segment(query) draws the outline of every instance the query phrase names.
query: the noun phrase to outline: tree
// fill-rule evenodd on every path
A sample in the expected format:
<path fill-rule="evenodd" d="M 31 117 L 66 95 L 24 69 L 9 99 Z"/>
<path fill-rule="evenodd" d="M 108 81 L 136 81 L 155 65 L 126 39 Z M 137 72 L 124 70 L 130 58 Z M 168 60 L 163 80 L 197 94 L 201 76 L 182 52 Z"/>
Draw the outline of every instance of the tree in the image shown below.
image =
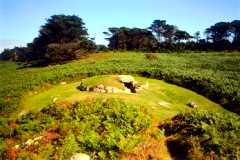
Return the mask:
<path fill-rule="evenodd" d="M 16 58 L 15 59 L 16 55 L 15 50 L 13 49 L 4 49 L 2 53 L 0 55 L 0 60 L 9 61 L 14 61 Z"/>
<path fill-rule="evenodd" d="M 165 32 L 163 34 L 166 40 L 166 42 L 171 44 L 173 40 L 174 36 L 177 31 L 178 30 L 176 26 L 167 24 L 166 26 L 165 24 Z"/>
<path fill-rule="evenodd" d="M 226 22 L 219 22 L 209 28 L 206 29 L 205 34 L 207 35 L 207 39 L 210 40 L 211 40 L 212 44 L 209 45 L 211 50 L 227 50 L 231 49 L 231 44 L 230 40 L 231 32 L 232 27 L 230 23 Z"/>
<path fill-rule="evenodd" d="M 231 22 L 231 28 L 232 26 L 231 31 L 232 32 L 234 37 L 233 40 L 232 44 L 233 44 L 234 49 L 236 49 L 240 50 L 240 20 L 235 20 Z"/>
<path fill-rule="evenodd" d="M 198 44 L 201 37 L 200 36 L 200 31 L 197 31 L 196 33 L 195 31 L 194 38 L 195 39 Z"/>
<path fill-rule="evenodd" d="M 217 23 L 209 28 L 206 29 L 205 33 L 209 39 L 213 41 L 213 43 L 217 42 L 218 41 L 224 40 L 228 40 L 228 39 L 230 35 L 231 34 L 230 29 L 231 28 L 230 23 L 226 22 L 220 22 L 218 23 Z"/>
<path fill-rule="evenodd" d="M 31 61 L 35 60 L 40 61 L 49 61 L 45 63 L 50 63 L 52 62 L 57 63 L 57 61 L 65 61 L 74 59 L 79 56 L 74 52 L 82 50 L 84 54 L 86 51 L 91 51 L 96 48 L 94 42 L 90 40 L 87 36 L 88 36 L 87 29 L 85 28 L 85 24 L 80 17 L 73 15 L 68 16 L 66 15 L 53 15 L 48 19 L 46 24 L 42 26 L 39 32 L 39 36 L 34 39 L 32 43 L 28 44 L 30 52 L 28 54 L 28 59 Z"/>
<path fill-rule="evenodd" d="M 28 48 L 26 47 L 15 47 L 12 49 L 4 49 L 4 50 L 0 55 L 0 60 L 15 61 L 22 62 L 26 61 L 26 53 L 28 52 Z"/>
<path fill-rule="evenodd" d="M 108 45 L 110 49 L 127 50 L 133 50 L 152 51 L 156 50 L 158 46 L 158 42 L 157 41 L 154 37 L 151 32 L 145 29 L 135 28 L 130 28 L 123 27 L 119 28 L 109 28 L 109 32 L 104 32 L 105 35 L 109 36 L 109 38 L 105 38 L 109 41 L 109 45 Z"/>
<path fill-rule="evenodd" d="M 188 32 L 180 30 L 177 30 L 175 34 L 174 35 L 174 40 L 178 42 L 181 42 L 181 40 L 188 40 L 193 37 L 191 36 L 190 35 Z"/>
<path fill-rule="evenodd" d="M 64 43 L 71 42 L 75 40 L 84 40 L 88 37 L 85 37 L 88 35 L 87 30 L 85 27 L 85 24 L 80 17 L 73 15 L 69 16 L 63 15 L 54 15 L 50 18 L 48 19 L 46 24 L 42 26 L 39 32 L 40 34 L 39 39 L 43 39 L 47 44 L 54 43 Z"/>
<path fill-rule="evenodd" d="M 161 43 L 164 33 L 166 30 L 165 25 L 166 27 L 166 20 L 154 20 L 150 27 L 149 28 L 154 34 L 155 32 L 155 34 L 159 43 L 160 41 Z"/>

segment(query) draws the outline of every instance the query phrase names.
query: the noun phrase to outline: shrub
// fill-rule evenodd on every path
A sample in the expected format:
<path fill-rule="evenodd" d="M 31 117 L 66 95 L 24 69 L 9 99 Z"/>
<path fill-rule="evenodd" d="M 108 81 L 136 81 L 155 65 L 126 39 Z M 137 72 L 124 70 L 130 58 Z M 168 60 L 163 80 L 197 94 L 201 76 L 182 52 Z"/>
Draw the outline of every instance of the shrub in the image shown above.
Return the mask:
<path fill-rule="evenodd" d="M 5 145 L 4 140 L 1 136 L 0 138 L 0 157 L 2 158 L 4 156 L 4 152 L 6 148 L 6 143 Z"/>
<path fill-rule="evenodd" d="M 231 114 L 221 113 L 214 113 L 197 109 L 190 112 L 183 113 L 176 116 L 171 120 L 160 126 L 160 128 L 165 130 L 165 134 L 172 137 L 168 142 L 168 144 L 174 144 L 173 148 L 175 151 L 178 145 L 183 150 L 185 154 L 185 158 L 195 159 L 194 155 L 198 155 L 199 153 L 203 156 L 208 157 L 213 157 L 221 159 L 229 158 L 231 159 L 235 159 L 239 156 L 240 138 L 240 120 L 239 116 Z M 171 145 L 169 145 L 170 151 L 171 153 Z M 183 156 L 182 154 L 177 156 Z"/>
<path fill-rule="evenodd" d="M 80 102 L 68 107 L 65 107 L 60 104 L 54 104 L 41 110 L 40 112 L 34 113 L 30 113 L 18 119 L 14 135 L 11 137 L 17 139 L 21 142 L 24 142 L 28 139 L 32 139 L 33 136 L 45 133 L 49 133 L 53 135 L 57 134 L 54 140 L 52 139 L 41 142 L 34 149 L 35 152 L 41 153 L 45 152 L 47 155 L 39 154 L 39 156 L 48 159 L 53 155 L 57 156 L 58 159 L 69 159 L 74 153 L 81 152 L 89 153 L 93 157 L 96 159 L 117 159 L 119 153 L 125 153 L 129 152 L 142 141 L 141 137 L 138 135 L 150 126 L 150 117 L 146 109 L 131 105 L 129 105 L 120 100 L 114 99 L 97 99 L 90 102 Z M 21 148 L 20 153 L 16 153 L 21 157 L 27 157 L 31 154 L 27 148 Z M 3 153 L 5 150 L 3 141 L 1 147 Z M 46 147 L 49 147 L 49 151 L 46 150 Z M 44 137 L 47 134 L 43 134 Z"/>
<path fill-rule="evenodd" d="M 81 91 L 87 91 L 87 86 L 84 85 L 82 81 L 81 81 L 80 85 L 76 88 L 79 89 Z"/>
<path fill-rule="evenodd" d="M 107 157 L 107 159 L 113 159 L 123 148 L 128 146 L 128 151 L 130 150 L 140 142 L 139 137 L 136 137 L 139 131 L 146 129 L 150 124 L 150 117 L 143 113 L 139 111 L 138 107 L 128 105 L 123 102 L 114 99 L 110 99 L 105 101 L 97 100 L 90 105 L 78 104 L 75 108 L 72 116 L 74 117 L 76 126 L 78 126 L 77 130 L 81 133 L 76 136 L 81 146 L 91 153 L 93 152 L 100 153 L 95 156 L 103 157 Z M 127 145 L 127 144 L 131 144 L 131 147 Z M 127 151 L 126 147 L 124 151 Z"/>
<path fill-rule="evenodd" d="M 75 138 L 75 135 L 73 133 L 69 132 L 67 136 L 65 138 L 59 154 L 60 155 L 59 158 L 61 160 L 70 159 L 71 156 L 78 151 L 79 151 L 79 147 L 77 142 Z"/>

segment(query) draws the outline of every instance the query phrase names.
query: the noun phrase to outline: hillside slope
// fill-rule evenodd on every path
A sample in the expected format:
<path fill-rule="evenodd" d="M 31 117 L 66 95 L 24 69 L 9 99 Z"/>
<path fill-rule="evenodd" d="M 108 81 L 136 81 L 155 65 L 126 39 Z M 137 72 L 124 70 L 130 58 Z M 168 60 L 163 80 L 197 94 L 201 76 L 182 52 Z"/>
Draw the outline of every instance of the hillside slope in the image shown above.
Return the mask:
<path fill-rule="evenodd" d="M 171 157 L 196 159 L 205 157 L 206 159 L 230 157 L 234 158 L 238 157 L 240 143 L 239 138 L 240 132 L 239 115 L 234 114 L 222 108 L 221 105 L 229 110 L 239 113 L 240 97 L 240 53 L 166 54 L 157 54 L 150 56 L 142 53 L 126 52 L 105 53 L 93 54 L 83 59 L 70 62 L 66 64 L 43 67 L 27 68 L 20 64 L 8 62 L 0 62 L 0 107 L 1 111 L 0 126 L 0 157 L 4 159 L 14 159 L 19 158 L 26 159 L 30 157 L 34 159 L 68 159 L 75 153 L 86 153 L 94 159 L 171 159 Z M 123 86 L 116 79 L 117 74 L 131 74 L 141 83 L 149 82 L 149 88 L 135 94 L 118 93 L 120 94 L 86 92 L 77 90 L 81 80 L 86 86 L 104 85 L 122 88 Z M 186 105 L 190 101 L 195 102 L 198 107 L 194 109 Z M 200 93 L 219 103 L 217 104 L 192 91 Z M 179 149 L 179 153 L 175 153 L 175 147 Z M 232 139 L 233 143 L 229 143 Z M 166 81 L 174 84 L 169 84 Z"/>
<path fill-rule="evenodd" d="M 21 95 L 26 91 L 33 90 L 42 86 L 46 87 L 49 85 L 58 83 L 63 80 L 68 81 L 73 81 L 89 76 L 107 74 L 137 74 L 157 79 L 161 79 L 174 84 L 188 88 L 208 97 L 214 101 L 219 103 L 228 109 L 233 111 L 239 113 L 240 97 L 240 62 L 240 53 L 231 53 L 185 54 L 157 54 L 157 58 L 153 60 L 146 59 L 144 54 L 140 53 L 123 53 L 115 52 L 113 53 L 108 53 L 94 54 L 85 59 L 61 65 L 50 66 L 42 68 L 23 68 L 20 66 L 13 63 L 3 62 L 0 63 L 0 107 L 2 115 L 6 115 L 6 112 L 16 109 L 19 103 Z"/>

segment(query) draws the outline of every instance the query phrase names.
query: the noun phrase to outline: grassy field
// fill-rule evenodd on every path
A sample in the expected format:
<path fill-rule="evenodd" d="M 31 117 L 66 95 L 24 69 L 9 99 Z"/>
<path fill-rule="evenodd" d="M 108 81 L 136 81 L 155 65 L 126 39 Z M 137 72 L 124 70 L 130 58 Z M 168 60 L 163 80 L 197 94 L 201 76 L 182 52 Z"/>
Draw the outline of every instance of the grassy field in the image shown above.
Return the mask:
<path fill-rule="evenodd" d="M 74 81 L 88 76 L 108 74 L 138 74 L 157 79 L 161 79 L 174 84 L 188 88 L 208 97 L 216 102 L 221 104 L 230 110 L 237 112 L 239 112 L 240 96 L 240 85 L 239 81 L 240 77 L 240 58 L 239 53 L 204 53 L 198 54 L 194 53 L 188 54 L 158 54 L 158 58 L 155 60 L 149 60 L 145 58 L 144 54 L 138 53 L 121 53 L 118 52 L 114 53 L 107 53 L 95 54 L 86 59 L 81 60 L 62 65 L 58 65 L 41 68 L 21 68 L 22 66 L 14 63 L 4 62 L 0 62 L 0 107 L 2 115 L 5 115 L 18 107 L 21 97 L 24 92 L 36 89 L 39 89 L 39 86 L 46 87 L 53 84 L 57 84 L 61 81 Z"/>
<path fill-rule="evenodd" d="M 217 158 L 228 157 L 230 153 L 233 158 L 238 156 L 239 140 L 239 115 L 233 114 L 229 110 L 240 113 L 240 53 L 191 53 L 181 54 L 177 53 L 165 54 L 157 54 L 151 59 L 146 58 L 146 54 L 131 52 L 110 52 L 90 55 L 83 59 L 60 65 L 26 68 L 21 64 L 10 62 L 0 62 L 0 153 L 0 158 L 12 158 L 16 157 L 24 159 L 31 157 L 35 159 L 67 159 L 76 152 L 86 153 L 95 159 L 146 159 L 150 157 L 162 159 L 170 159 L 174 156 L 164 143 L 169 142 L 168 136 L 178 139 L 174 143 L 184 144 L 181 148 L 185 148 L 186 157 L 192 154 L 192 159 L 206 154 L 207 158 Z M 114 77 L 119 74 L 129 74 L 134 76 L 138 82 L 149 82 L 149 89 L 133 94 L 118 93 L 110 94 L 104 94 L 81 92 L 75 88 L 80 85 L 81 80 L 88 86 L 99 84 L 112 85 L 116 87 L 121 87 Z M 34 138 L 43 137 L 38 141 L 38 145 L 33 144 L 27 147 L 25 143 Z M 188 101 L 194 101 L 199 107 L 195 110 L 187 106 Z M 235 140 L 230 144 L 228 140 Z M 56 104 L 52 101 L 57 98 Z M 163 123 L 163 129 L 159 126 Z M 62 82 L 67 82 L 63 86 Z M 174 117 L 171 122 L 170 117 Z M 169 119 L 165 124 L 165 119 Z M 182 137 L 179 141 L 178 137 Z"/>

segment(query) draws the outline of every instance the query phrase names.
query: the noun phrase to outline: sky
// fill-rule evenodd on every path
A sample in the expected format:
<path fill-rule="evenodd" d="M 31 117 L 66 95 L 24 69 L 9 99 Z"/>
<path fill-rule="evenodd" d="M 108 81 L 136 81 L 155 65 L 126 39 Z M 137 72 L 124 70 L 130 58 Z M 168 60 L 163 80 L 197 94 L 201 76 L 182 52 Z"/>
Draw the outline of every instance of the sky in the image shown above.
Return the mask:
<path fill-rule="evenodd" d="M 38 36 L 38 32 L 41 26 L 45 24 L 47 18 L 55 14 L 76 15 L 82 18 L 86 25 L 90 37 L 94 37 L 97 44 L 107 44 L 104 38 L 106 38 L 103 32 L 107 30 L 110 27 L 122 27 L 120 26 L 132 27 L 147 28 L 156 19 L 167 20 L 167 23 L 175 25 L 179 27 L 179 29 L 185 30 L 192 34 L 198 31 L 202 31 L 217 22 L 224 21 L 229 21 L 240 19 L 240 0 L 0 0 L 0 52 L 4 48 L 10 48 L 16 46 L 24 46 Z"/>

